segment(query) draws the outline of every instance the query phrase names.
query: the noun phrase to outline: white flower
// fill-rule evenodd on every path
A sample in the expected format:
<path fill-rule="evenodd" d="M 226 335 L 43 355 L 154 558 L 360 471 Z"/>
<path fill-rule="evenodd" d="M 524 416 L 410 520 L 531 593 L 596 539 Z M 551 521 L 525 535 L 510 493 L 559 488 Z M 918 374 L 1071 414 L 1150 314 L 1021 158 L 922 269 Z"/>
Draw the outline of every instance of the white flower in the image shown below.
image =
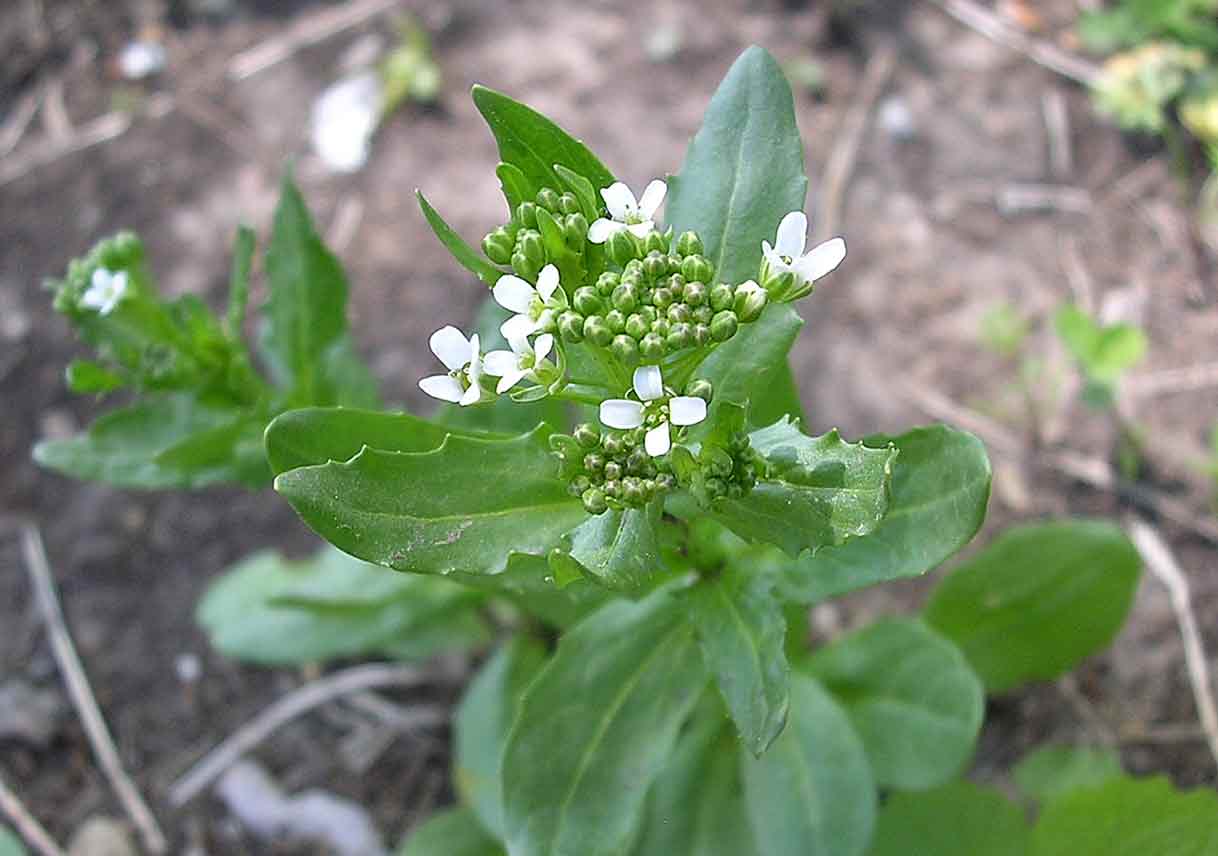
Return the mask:
<path fill-rule="evenodd" d="M 660 367 L 653 365 L 636 368 L 633 378 L 633 388 L 640 401 L 621 399 L 605 400 L 600 406 L 600 421 L 608 427 L 618 429 L 635 429 L 647 422 L 653 423 L 646 433 L 644 445 L 647 453 L 655 458 L 667 453 L 671 446 L 671 425 L 688 426 L 702 422 L 707 416 L 707 403 L 701 398 L 690 396 L 678 396 L 666 399 Z"/>
<path fill-rule="evenodd" d="M 811 283 L 833 271 L 846 256 L 846 244 L 842 238 L 836 237 L 818 245 L 804 254 L 808 224 L 806 215 L 800 211 L 793 211 L 784 216 L 778 227 L 775 247 L 771 247 L 768 241 L 762 241 L 763 254 L 772 273 L 779 274 L 790 272 L 794 274 L 796 287 L 806 283 Z"/>
<path fill-rule="evenodd" d="M 102 315 L 108 315 L 125 296 L 128 288 L 128 276 L 126 271 L 112 272 L 104 268 L 98 268 L 93 272 L 89 286 L 80 298 L 80 305 L 86 308 L 95 309 Z"/>
<path fill-rule="evenodd" d="M 479 335 L 475 334 L 468 339 L 454 326 L 445 326 L 431 335 L 429 342 L 431 350 L 449 370 L 448 374 L 424 377 L 419 382 L 420 388 L 429 395 L 441 400 L 466 406 L 477 403 L 482 399 L 480 380 L 482 372 L 482 357 L 480 351 Z"/>
<path fill-rule="evenodd" d="M 493 289 L 493 297 L 502 307 L 518 313 L 501 324 L 501 333 L 508 342 L 523 338 L 553 326 L 555 312 L 566 307 L 565 295 L 560 288 L 559 270 L 552 264 L 547 264 L 539 273 L 536 287 L 519 277 L 510 274 L 500 277 Z"/>
<path fill-rule="evenodd" d="M 484 369 L 487 374 L 500 378 L 496 391 L 501 394 L 506 392 L 527 376 L 536 377 L 535 371 L 543 362 L 552 349 L 554 342 L 554 336 L 548 333 L 538 336 L 533 346 L 523 337 L 508 340 L 511 350 L 494 350 L 485 355 Z"/>
<path fill-rule="evenodd" d="M 589 226 L 588 239 L 591 243 L 603 244 L 616 232 L 627 229 L 637 237 L 644 237 L 655 228 L 654 217 L 666 195 L 666 183 L 658 179 L 648 183 L 641 200 L 637 200 L 628 186 L 619 181 L 600 191 L 611 218 L 599 218 Z"/>

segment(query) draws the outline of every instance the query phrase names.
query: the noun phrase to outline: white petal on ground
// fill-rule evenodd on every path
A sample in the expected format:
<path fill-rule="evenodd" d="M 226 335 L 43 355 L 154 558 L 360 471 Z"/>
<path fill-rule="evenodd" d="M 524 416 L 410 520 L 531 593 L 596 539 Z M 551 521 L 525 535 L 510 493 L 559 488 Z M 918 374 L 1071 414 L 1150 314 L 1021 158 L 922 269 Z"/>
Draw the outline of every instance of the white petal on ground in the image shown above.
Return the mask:
<path fill-rule="evenodd" d="M 801 211 L 793 211 L 784 216 L 778 227 L 775 248 L 778 254 L 793 259 L 797 259 L 802 255 L 805 246 L 808 223 L 806 215 Z"/>
<path fill-rule="evenodd" d="M 638 205 L 634 195 L 627 185 L 621 182 L 616 182 L 607 188 L 602 189 L 601 193 L 611 217 L 618 221 L 624 221 L 630 215 L 636 214 L 638 210 Z"/>
<path fill-rule="evenodd" d="M 499 377 L 505 377 L 519 368 L 519 358 L 516 352 L 504 350 L 495 350 L 486 354 L 484 358 L 484 369 L 487 374 Z"/>
<path fill-rule="evenodd" d="M 587 237 L 590 242 L 596 244 L 603 244 L 609 239 L 611 235 L 625 227 L 623 224 L 610 219 L 603 218 L 599 218 L 590 225 Z"/>
<path fill-rule="evenodd" d="M 610 399 L 601 403 L 599 415 L 601 423 L 608 427 L 618 429 L 631 429 L 639 427 L 643 421 L 643 407 L 641 403 L 625 399 Z"/>
<path fill-rule="evenodd" d="M 336 172 L 356 172 L 363 166 L 368 157 L 371 138 L 377 124 L 382 102 L 382 86 L 379 76 L 374 72 L 367 72 L 338 81 L 323 91 L 314 103 L 311 115 L 310 135 L 313 148 L 329 169 Z"/>
<path fill-rule="evenodd" d="M 421 378 L 418 385 L 427 395 L 440 400 L 455 403 L 460 401 L 465 393 L 459 381 L 448 375 L 435 375 Z"/>
<path fill-rule="evenodd" d="M 679 396 L 674 398 L 669 402 L 671 422 L 679 426 L 688 426 L 702 422 L 707 416 L 707 404 L 702 398 L 691 396 Z"/>
<path fill-rule="evenodd" d="M 820 244 L 796 263 L 794 267 L 797 275 L 806 282 L 813 282 L 835 270 L 846 257 L 846 243 L 842 238 L 837 237 Z"/>
<path fill-rule="evenodd" d="M 549 301 L 551 297 L 558 288 L 560 283 L 559 270 L 552 264 L 548 264 L 539 272 L 536 291 L 544 301 Z M 527 306 L 526 309 L 514 310 L 522 312 L 527 311 Z"/>
<path fill-rule="evenodd" d="M 553 347 L 554 341 L 553 335 L 547 333 L 537 337 L 534 343 L 535 359 L 536 363 L 539 363 L 548 356 Z"/>
<path fill-rule="evenodd" d="M 528 313 L 537 291 L 534 286 L 519 277 L 508 274 L 499 278 L 493 289 L 493 296 L 500 306 L 517 313 Z"/>
<path fill-rule="evenodd" d="M 503 375 L 497 385 L 496 390 L 499 394 L 505 393 L 526 376 L 527 372 L 516 367 Z M 494 372 L 489 373 L 494 374 Z"/>
<path fill-rule="evenodd" d="M 633 375 L 633 387 L 636 393 L 642 401 L 653 401 L 663 396 L 663 382 L 660 367 L 656 365 L 649 365 L 636 368 Z"/>
<path fill-rule="evenodd" d="M 539 324 L 526 314 L 519 314 L 513 316 L 502 323 L 500 329 L 501 334 L 508 342 L 514 339 L 525 338 L 539 329 Z"/>
<path fill-rule="evenodd" d="M 454 326 L 448 325 L 434 332 L 430 338 L 429 345 L 433 353 L 451 372 L 463 368 L 470 360 L 470 341 Z"/>
<path fill-rule="evenodd" d="M 639 216 L 645 220 L 652 220 L 663 202 L 666 194 L 667 187 L 664 181 L 657 179 L 648 184 L 638 204 Z"/>
<path fill-rule="evenodd" d="M 668 452 L 671 445 L 670 430 L 668 422 L 663 422 L 658 426 L 648 431 L 645 438 L 645 448 L 648 454 L 653 457 L 660 457 Z"/>

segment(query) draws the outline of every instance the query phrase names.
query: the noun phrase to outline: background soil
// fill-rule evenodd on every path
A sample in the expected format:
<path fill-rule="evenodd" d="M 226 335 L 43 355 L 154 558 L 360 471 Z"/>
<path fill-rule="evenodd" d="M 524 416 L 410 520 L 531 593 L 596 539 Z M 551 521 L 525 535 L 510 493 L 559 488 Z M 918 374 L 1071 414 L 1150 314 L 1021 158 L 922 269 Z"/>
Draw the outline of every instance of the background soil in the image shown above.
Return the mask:
<path fill-rule="evenodd" d="M 1025 437 L 1029 425 L 1015 365 L 982 346 L 982 319 L 1006 303 L 1034 319 L 1031 349 L 1048 367 L 1039 391 L 1061 387 L 1039 424 L 1046 444 L 1105 459 L 1114 439 L 1105 419 L 1071 403 L 1070 373 L 1042 322 L 1072 297 L 1145 325 L 1153 347 L 1137 378 L 1218 359 L 1215 270 L 1189 231 L 1187 212 L 1162 156 L 1137 154 L 1093 112 L 1080 88 L 962 27 L 930 3 L 859 5 L 848 26 L 829 26 L 826 3 L 768 2 L 405 2 L 432 32 L 445 83 L 437 107 L 404 109 L 379 130 L 370 162 L 355 176 L 330 176 L 307 148 L 309 105 L 357 51 L 392 37 L 392 15 L 377 14 L 238 82 L 225 75 L 235 56 L 333 9 L 322 2 L 13 0 L 0 20 L 0 118 L 14 116 L 31 96 L 61 104 L 71 127 L 36 121 L 0 164 L 0 509 L 34 518 L 44 532 L 70 626 L 124 758 L 181 848 L 236 854 L 255 847 L 209 797 L 175 813 L 164 806 L 165 787 L 190 763 L 303 675 L 237 666 L 210 652 L 191 611 L 210 578 L 254 548 L 273 545 L 304 553 L 314 542 L 286 505 L 269 493 L 146 494 L 69 481 L 34 467 L 28 450 L 39 437 L 76 431 L 102 408 L 63 389 L 62 368 L 80 350 L 39 286 L 99 238 L 124 227 L 139 231 L 165 291 L 200 293 L 219 306 L 227 278 L 229 245 L 238 222 L 267 228 L 279 170 L 292 157 L 316 216 L 338 239 L 351 276 L 354 336 L 393 400 L 424 408 L 415 380 L 431 360 L 426 336 L 439 322 L 467 322 L 484 293 L 431 237 L 412 199 L 418 185 L 459 231 L 474 240 L 502 219 L 493 144 L 466 92 L 482 81 L 536 106 L 591 144 L 616 174 L 634 187 L 677 168 L 714 87 L 741 48 L 759 42 L 786 62 L 815 58 L 825 73 L 825 95 L 796 94 L 815 211 L 821 203 L 823 169 L 878 44 L 897 45 L 896 69 L 861 138 L 841 222 L 851 250 L 846 265 L 803 308 L 808 322 L 793 358 L 811 427 L 856 435 L 944 418 L 944 398 Z M 1041 687 L 993 702 L 978 761 L 982 775 L 996 776 L 1035 742 L 1102 740 L 1092 716 L 1120 734 L 1149 725 L 1196 722 L 1172 615 L 1162 587 L 1147 577 L 1128 625 L 1112 651 L 1083 666 L 1074 684 Z M 335 748 L 351 727 L 338 708 L 292 724 L 257 752 L 288 789 L 322 785 L 367 805 L 390 842 L 449 796 L 443 733 L 399 739 L 362 776 L 349 771 Z M 51 831 L 64 840 L 91 814 L 120 814 L 70 709 L 64 706 L 49 743 L 0 742 L 0 766 Z M 1208 390 L 1133 396 L 1123 404 L 1147 435 L 1151 484 L 1209 515 L 1204 461 L 1218 393 Z M 992 449 L 997 473 L 990 519 L 978 545 L 1014 520 L 1069 513 L 1119 515 L 1123 501 Z M 35 613 L 15 538 L 0 541 L 0 683 L 19 677 L 59 692 L 59 679 Z M 1167 772 L 1183 785 L 1214 784 L 1214 768 L 1200 740 L 1121 741 L 1123 760 L 1135 772 Z M 813 626 L 823 635 L 920 604 L 927 580 L 882 587 L 817 609 Z M 1212 545 L 1194 528 L 1163 524 L 1189 574 L 1204 633 L 1218 624 L 1218 587 Z M 170 60 L 163 76 L 133 89 L 115 74 L 115 52 L 146 26 L 164 38 Z M 140 107 L 126 132 L 76 152 L 48 157 L 125 103 Z M 1061 41 L 1077 9 L 1067 0 L 1005 4 L 1039 18 L 1038 38 Z M 1054 171 L 1045 102 L 1065 104 L 1071 164 Z M 202 658 L 202 678 L 183 684 L 174 667 L 184 653 Z M 1012 206 L 1013 192 L 1048 185 L 1049 205 Z M 654 59 L 664 37 L 678 46 L 670 57 Z M 447 702 L 452 692 L 430 687 L 424 697 Z"/>

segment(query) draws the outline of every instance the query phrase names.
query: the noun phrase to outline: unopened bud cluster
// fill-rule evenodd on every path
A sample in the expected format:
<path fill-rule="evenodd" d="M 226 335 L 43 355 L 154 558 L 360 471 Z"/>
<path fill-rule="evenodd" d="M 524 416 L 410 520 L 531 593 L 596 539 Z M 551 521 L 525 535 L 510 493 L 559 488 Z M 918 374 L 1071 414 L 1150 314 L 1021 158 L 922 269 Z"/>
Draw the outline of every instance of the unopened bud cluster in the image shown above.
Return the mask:
<path fill-rule="evenodd" d="M 488 233 L 482 243 L 484 253 L 493 263 L 511 266 L 516 275 L 533 282 L 542 268 L 565 250 L 578 254 L 584 251 L 589 224 L 575 195 L 569 192 L 560 193 L 552 188 L 544 187 L 536 195 L 535 201 L 525 201 L 518 205 L 509 223 Z"/>
<path fill-rule="evenodd" d="M 702 448 L 697 458 L 699 466 L 697 475 L 692 486 L 696 494 L 701 494 L 704 500 L 710 502 L 725 498 L 739 499 L 753 489 L 764 470 L 764 460 L 752 447 L 747 433 L 742 430 L 734 433 L 726 445 L 707 445 Z"/>
<path fill-rule="evenodd" d="M 579 497 L 590 514 L 601 514 L 609 509 L 641 508 L 658 495 L 675 487 L 676 483 L 665 459 L 651 457 L 644 448 L 645 427 L 628 430 L 602 430 L 586 422 L 576 427 L 572 435 L 556 435 L 551 441 L 569 478 L 569 490 L 572 495 Z"/>

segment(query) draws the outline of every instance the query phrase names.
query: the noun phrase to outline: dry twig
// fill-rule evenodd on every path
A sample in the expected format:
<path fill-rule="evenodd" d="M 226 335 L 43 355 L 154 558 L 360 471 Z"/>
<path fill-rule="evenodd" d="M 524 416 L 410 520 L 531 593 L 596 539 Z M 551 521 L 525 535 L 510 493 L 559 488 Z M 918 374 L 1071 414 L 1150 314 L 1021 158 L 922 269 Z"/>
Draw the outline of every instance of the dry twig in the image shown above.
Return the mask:
<path fill-rule="evenodd" d="M 1131 516 L 1126 521 L 1127 528 L 1148 569 L 1167 588 L 1183 641 L 1185 660 L 1201 726 L 1214 759 L 1218 764 L 1218 707 L 1215 702 L 1208 664 L 1192 607 L 1188 581 L 1167 544 L 1157 531 L 1142 519 Z"/>
<path fill-rule="evenodd" d="M 366 664 L 349 668 L 318 679 L 288 693 L 241 727 L 212 750 L 172 785 L 169 796 L 170 802 L 174 807 L 181 807 L 196 797 L 231 765 L 289 721 L 324 703 L 343 696 L 377 687 L 416 685 L 430 679 L 430 673 L 415 666 L 384 664 Z"/>
<path fill-rule="evenodd" d="M 168 849 L 165 837 L 152 813 L 123 767 L 117 750 L 89 684 L 82 664 L 72 642 L 55 590 L 54 582 L 40 532 L 36 525 L 26 522 L 20 528 L 23 556 L 29 572 L 36 600 L 46 626 L 51 647 L 74 705 L 83 725 L 98 762 L 127 813 L 138 830 L 147 850 L 155 854 L 165 853 Z"/>
<path fill-rule="evenodd" d="M 1050 175 L 1058 181 L 1064 181 L 1073 173 L 1073 160 L 1070 133 L 1069 113 L 1065 97 L 1058 88 L 1050 88 L 1042 95 L 1042 113 L 1047 135 L 1048 161 Z"/>
<path fill-rule="evenodd" d="M 0 810 L 7 817 L 25 841 L 41 856 L 64 856 L 64 852 L 46 830 L 28 810 L 17 796 L 9 787 L 4 778 L 0 775 Z"/>

